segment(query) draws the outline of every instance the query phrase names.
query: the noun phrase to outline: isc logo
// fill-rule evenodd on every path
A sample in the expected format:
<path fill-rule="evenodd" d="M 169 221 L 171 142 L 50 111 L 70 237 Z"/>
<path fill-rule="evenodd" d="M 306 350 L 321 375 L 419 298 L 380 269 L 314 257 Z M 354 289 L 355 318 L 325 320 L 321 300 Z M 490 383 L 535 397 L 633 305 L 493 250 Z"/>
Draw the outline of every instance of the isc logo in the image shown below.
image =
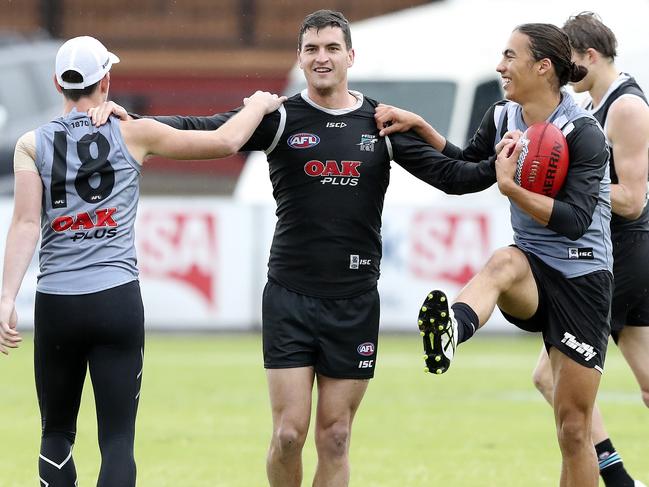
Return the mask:
<path fill-rule="evenodd" d="M 359 360 L 358 368 L 372 368 L 374 360 L 361 360 L 360 362 Z"/>
<path fill-rule="evenodd" d="M 289 146 L 295 149 L 303 149 L 310 148 L 316 146 L 320 142 L 320 138 L 316 135 L 308 133 L 298 133 L 290 136 L 287 140 Z"/>
<path fill-rule="evenodd" d="M 371 356 L 373 355 L 375 351 L 375 347 L 373 343 L 371 342 L 366 342 L 361 344 L 357 347 L 357 351 L 360 355 L 365 356 Z"/>

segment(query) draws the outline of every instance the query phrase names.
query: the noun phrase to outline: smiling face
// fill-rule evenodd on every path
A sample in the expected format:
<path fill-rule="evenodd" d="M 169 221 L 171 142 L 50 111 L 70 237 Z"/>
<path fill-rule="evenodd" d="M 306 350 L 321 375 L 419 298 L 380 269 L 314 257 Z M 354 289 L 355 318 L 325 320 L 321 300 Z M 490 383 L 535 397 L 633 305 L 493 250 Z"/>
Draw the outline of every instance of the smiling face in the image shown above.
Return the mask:
<path fill-rule="evenodd" d="M 332 94 L 339 91 L 347 92 L 347 69 L 352 66 L 354 58 L 354 49 L 347 49 L 341 28 L 328 26 L 317 30 L 312 28 L 305 31 L 303 35 L 301 47 L 298 53 L 298 65 L 304 72 L 309 90 L 315 90 L 321 94 Z"/>
<path fill-rule="evenodd" d="M 543 61 L 535 61 L 532 56 L 529 45 L 529 37 L 515 30 L 510 37 L 508 42 L 503 52 L 503 57 L 495 70 L 501 75 L 503 88 L 507 99 L 521 104 L 528 100 L 539 87 L 538 64 Z"/>

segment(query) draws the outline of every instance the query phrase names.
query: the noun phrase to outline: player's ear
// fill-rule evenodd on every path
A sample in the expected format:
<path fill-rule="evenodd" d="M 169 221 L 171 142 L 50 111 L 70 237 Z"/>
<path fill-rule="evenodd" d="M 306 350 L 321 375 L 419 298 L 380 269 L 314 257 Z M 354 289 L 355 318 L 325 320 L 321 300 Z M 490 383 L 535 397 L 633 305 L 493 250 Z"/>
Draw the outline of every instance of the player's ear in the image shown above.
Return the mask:
<path fill-rule="evenodd" d="M 354 66 L 353 65 L 355 57 L 355 52 L 353 48 L 348 50 L 348 67 Z"/>
<path fill-rule="evenodd" d="M 62 88 L 58 82 L 56 75 L 55 73 L 53 76 L 53 81 L 56 88 L 59 93 L 62 93 Z"/>
<path fill-rule="evenodd" d="M 593 48 L 588 48 L 585 53 L 585 57 L 586 59 L 589 64 L 594 64 L 601 56 L 601 55 L 598 51 Z"/>
<path fill-rule="evenodd" d="M 110 72 L 106 73 L 104 77 L 101 79 L 99 88 L 102 94 L 107 95 L 110 87 Z"/>
<path fill-rule="evenodd" d="M 299 47 L 296 52 L 296 57 L 298 65 L 300 69 L 303 69 L 303 67 L 300 54 L 301 53 L 301 49 Z"/>
<path fill-rule="evenodd" d="M 537 70 L 538 74 L 543 75 L 550 71 L 550 70 L 552 66 L 552 62 L 547 58 L 543 58 L 537 62 L 538 65 Z"/>

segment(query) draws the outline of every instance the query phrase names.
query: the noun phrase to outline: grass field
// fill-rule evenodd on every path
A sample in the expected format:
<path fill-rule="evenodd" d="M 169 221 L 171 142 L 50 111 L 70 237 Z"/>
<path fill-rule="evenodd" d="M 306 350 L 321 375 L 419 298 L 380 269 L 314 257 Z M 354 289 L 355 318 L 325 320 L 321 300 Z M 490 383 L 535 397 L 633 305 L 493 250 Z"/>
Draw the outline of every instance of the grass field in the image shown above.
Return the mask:
<path fill-rule="evenodd" d="M 458 487 L 558 486 L 559 457 L 551 411 L 532 387 L 530 376 L 540 347 L 537 336 L 479 337 L 462 346 L 450 372 L 440 377 L 423 373 L 418 334 L 382 337 L 379 348 L 378 369 L 356 419 L 352 444 L 352 487 L 428 487 L 435 485 Z M 218 335 L 182 336 L 148 334 L 136 446 L 140 487 L 256 487 L 265 485 L 265 454 L 270 433 L 270 417 L 259 335 Z M 32 376 L 32 336 L 26 336 L 26 343 L 9 357 L 0 356 L 0 487 L 26 487 L 38 485 L 36 466 L 40 426 Z M 644 481 L 648 482 L 647 439 L 649 432 L 649 413 L 641 403 L 635 382 L 615 346 L 610 347 L 599 403 L 608 421 L 609 430 L 629 469 Z M 79 421 L 75 457 L 81 487 L 95 486 L 99 463 L 92 395 L 87 383 Z M 315 451 L 311 434 L 305 448 L 305 485 L 309 485 L 315 464 Z"/>

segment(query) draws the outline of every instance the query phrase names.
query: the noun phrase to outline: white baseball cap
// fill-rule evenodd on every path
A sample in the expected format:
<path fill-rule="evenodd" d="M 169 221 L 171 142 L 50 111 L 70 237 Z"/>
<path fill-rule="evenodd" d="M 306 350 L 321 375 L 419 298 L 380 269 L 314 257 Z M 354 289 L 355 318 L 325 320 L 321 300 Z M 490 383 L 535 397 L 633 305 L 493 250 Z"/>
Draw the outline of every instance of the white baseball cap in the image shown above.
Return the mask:
<path fill-rule="evenodd" d="M 87 36 L 79 36 L 71 39 L 65 42 L 59 49 L 56 58 L 55 69 L 57 81 L 62 88 L 69 89 L 83 89 L 101 80 L 114 64 L 120 61 L 116 55 L 108 51 L 102 43 L 93 37 Z M 82 78 L 82 82 L 67 82 L 62 79 L 62 74 L 70 70 L 79 73 Z"/>

